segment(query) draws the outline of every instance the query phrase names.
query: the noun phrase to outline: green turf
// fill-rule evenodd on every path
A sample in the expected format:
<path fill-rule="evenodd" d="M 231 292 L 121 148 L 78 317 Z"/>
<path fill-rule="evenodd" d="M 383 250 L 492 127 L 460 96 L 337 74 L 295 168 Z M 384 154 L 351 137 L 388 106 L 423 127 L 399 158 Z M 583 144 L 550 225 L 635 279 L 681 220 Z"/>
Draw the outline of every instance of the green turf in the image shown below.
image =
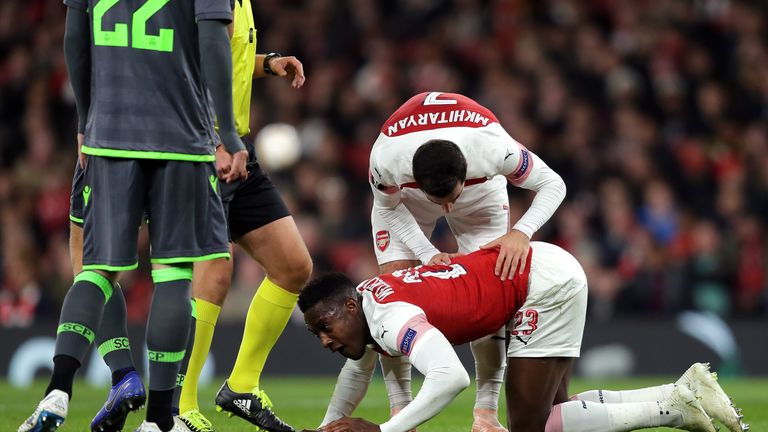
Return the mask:
<path fill-rule="evenodd" d="M 322 419 L 334 382 L 332 378 L 300 377 L 263 379 L 262 385 L 274 403 L 276 412 L 285 420 L 300 429 L 316 427 Z M 721 384 L 743 410 L 747 420 L 752 426 L 752 431 L 768 431 L 768 379 L 742 379 L 722 380 Z M 33 410 L 42 395 L 45 386 L 42 382 L 28 389 L 15 389 L 0 381 L 0 432 L 15 431 L 18 426 Z M 60 431 L 87 431 L 91 419 L 106 396 L 107 389 L 88 387 L 81 383 L 76 383 L 76 393 L 66 422 Z M 463 392 L 444 412 L 421 427 L 420 432 L 470 431 L 474 389 L 470 388 Z M 388 413 L 388 404 L 383 384 L 376 380 L 371 386 L 367 396 L 355 414 L 376 422 L 384 421 Z M 602 382 L 575 379 L 571 387 L 572 393 L 594 388 L 629 389 L 649 386 L 671 381 L 663 379 L 644 379 L 605 380 Z M 212 402 L 203 405 L 203 411 L 221 432 L 253 431 L 254 429 L 240 419 L 228 419 L 225 415 L 214 412 Z M 208 386 L 201 389 L 200 400 L 204 402 L 212 401 L 218 386 Z M 140 421 L 144 411 L 130 416 L 125 431 L 132 431 Z"/>

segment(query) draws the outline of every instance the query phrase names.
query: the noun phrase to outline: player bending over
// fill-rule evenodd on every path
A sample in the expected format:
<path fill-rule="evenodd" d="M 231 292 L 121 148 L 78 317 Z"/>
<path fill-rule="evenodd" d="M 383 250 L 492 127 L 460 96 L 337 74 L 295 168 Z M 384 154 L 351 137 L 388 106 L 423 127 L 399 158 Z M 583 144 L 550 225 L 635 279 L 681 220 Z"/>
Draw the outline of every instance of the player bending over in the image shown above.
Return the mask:
<path fill-rule="evenodd" d="M 431 92 L 415 95 L 398 108 L 383 125 L 370 153 L 369 179 L 373 197 L 371 224 L 379 273 L 388 273 L 422 264 L 450 264 L 450 255 L 437 249 L 429 239 L 439 219 L 444 217 L 457 242 L 458 252 L 464 254 L 485 248 L 500 248 L 495 270 L 502 280 L 508 277 L 528 255 L 530 238 L 550 219 L 566 195 L 566 186 L 562 178 L 539 157 L 513 138 L 489 109 L 462 94 Z M 498 421 L 498 401 L 505 371 L 504 329 L 499 334 L 469 343 L 475 362 L 477 390 L 473 414 L 472 432 L 507 432 Z M 348 397 L 348 387 L 357 389 L 371 381 L 377 355 L 371 351 L 357 361 L 346 361 L 322 423 L 326 424 L 352 413 L 356 403 Z M 395 414 L 411 401 L 410 377 L 412 368 L 405 358 L 381 356 L 382 372 L 390 400 L 391 415 Z M 536 192 L 531 205 L 519 219 L 510 222 L 508 185 Z"/>
<path fill-rule="evenodd" d="M 346 417 L 321 427 L 324 432 L 359 431 L 409 431 L 437 415 L 455 396 L 469 385 L 469 378 L 452 347 L 489 335 L 506 326 L 511 331 L 506 382 L 508 428 L 517 432 L 627 431 L 646 427 L 669 426 L 691 431 L 715 432 L 710 415 L 721 420 L 734 431 L 742 430 L 739 417 L 722 390 L 703 365 L 695 365 L 676 384 L 627 392 L 611 392 L 601 403 L 596 392 L 586 392 L 571 400 L 568 396 L 568 385 L 574 360 L 579 356 L 586 312 L 587 281 L 583 270 L 575 258 L 557 246 L 533 241 L 525 267 L 503 282 L 493 271 L 499 252 L 492 248 L 453 259 L 450 265 L 419 266 L 375 277 L 356 285 L 342 274 L 332 273 L 313 280 L 300 294 L 298 303 L 308 328 L 326 348 L 352 359 L 360 359 L 368 346 L 388 356 L 403 356 L 426 377 L 421 390 L 411 403 L 383 424 L 377 425 L 363 419 Z"/>

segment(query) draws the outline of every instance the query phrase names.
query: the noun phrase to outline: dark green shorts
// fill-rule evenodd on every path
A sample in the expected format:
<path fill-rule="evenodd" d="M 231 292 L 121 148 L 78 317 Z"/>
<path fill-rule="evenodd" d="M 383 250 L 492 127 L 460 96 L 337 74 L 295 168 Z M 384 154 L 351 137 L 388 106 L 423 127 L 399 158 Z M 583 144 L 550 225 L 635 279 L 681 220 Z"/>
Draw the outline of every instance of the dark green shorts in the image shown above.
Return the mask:
<path fill-rule="evenodd" d="M 204 163 L 158 160 L 143 160 L 89 156 L 82 178 L 82 190 L 84 241 L 83 262 L 84 268 L 117 271 L 136 269 L 138 230 L 144 212 L 148 219 L 152 262 L 159 264 L 187 263 L 229 256 L 228 238 L 224 213 L 219 194 L 219 186 L 213 163 Z M 73 184 L 73 197 L 77 194 Z"/>

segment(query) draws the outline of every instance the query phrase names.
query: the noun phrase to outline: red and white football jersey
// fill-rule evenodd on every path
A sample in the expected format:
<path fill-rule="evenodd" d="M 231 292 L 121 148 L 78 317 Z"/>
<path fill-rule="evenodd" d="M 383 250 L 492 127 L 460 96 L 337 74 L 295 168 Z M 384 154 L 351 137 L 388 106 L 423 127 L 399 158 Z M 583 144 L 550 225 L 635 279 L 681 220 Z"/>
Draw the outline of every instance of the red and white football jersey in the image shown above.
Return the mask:
<path fill-rule="evenodd" d="M 503 174 L 514 184 L 522 184 L 533 169 L 533 159 L 530 153 L 504 130 L 493 113 L 473 100 L 460 94 L 432 92 L 418 94 L 401 106 L 384 124 L 372 149 L 370 157 L 370 181 L 375 188 L 385 192 L 392 193 L 404 187 L 416 187 L 412 171 L 413 155 L 420 146 L 432 139 L 443 139 L 452 141 L 461 149 L 467 161 L 467 184 L 471 185 Z"/>
<path fill-rule="evenodd" d="M 372 336 L 380 348 L 389 355 L 410 355 L 413 348 L 430 329 L 437 328 L 454 345 L 463 344 L 491 334 L 507 324 L 524 302 L 527 297 L 531 258 L 530 251 L 523 274 L 515 272 L 514 278 L 502 281 L 494 273 L 498 249 L 479 251 L 453 259 L 451 265 L 422 266 L 401 270 L 369 279 L 358 285 L 357 290 L 361 293 L 363 308 Z"/>

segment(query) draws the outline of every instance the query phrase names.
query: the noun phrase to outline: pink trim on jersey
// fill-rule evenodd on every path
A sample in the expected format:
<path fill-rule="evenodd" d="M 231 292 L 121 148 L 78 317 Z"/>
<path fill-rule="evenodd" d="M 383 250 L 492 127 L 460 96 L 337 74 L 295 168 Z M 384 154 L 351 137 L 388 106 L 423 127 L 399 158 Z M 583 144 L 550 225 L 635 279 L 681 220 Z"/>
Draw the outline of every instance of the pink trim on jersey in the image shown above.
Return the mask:
<path fill-rule="evenodd" d="M 545 432 L 563 432 L 562 405 L 563 404 L 558 404 L 553 407 L 551 411 L 545 427 Z"/>
<path fill-rule="evenodd" d="M 439 93 L 438 99 L 432 100 L 440 103 L 428 103 L 427 98 L 434 92 L 425 92 L 411 98 L 399 108 L 393 114 L 383 125 L 380 132 L 389 137 L 404 135 L 415 132 L 452 127 L 467 127 L 476 128 L 485 127 L 498 122 L 494 114 L 489 110 L 468 97 L 454 93 Z"/>
<path fill-rule="evenodd" d="M 515 170 L 510 174 L 505 177 L 512 183 L 517 185 L 523 183 L 531 173 L 533 166 L 533 159 L 529 151 L 521 146 L 521 154 L 519 162 Z"/>
<path fill-rule="evenodd" d="M 413 317 L 403 325 L 398 334 L 396 341 L 398 351 L 405 355 L 409 355 L 417 342 L 428 330 L 434 328 L 427 320 L 425 315 L 421 314 Z"/>

